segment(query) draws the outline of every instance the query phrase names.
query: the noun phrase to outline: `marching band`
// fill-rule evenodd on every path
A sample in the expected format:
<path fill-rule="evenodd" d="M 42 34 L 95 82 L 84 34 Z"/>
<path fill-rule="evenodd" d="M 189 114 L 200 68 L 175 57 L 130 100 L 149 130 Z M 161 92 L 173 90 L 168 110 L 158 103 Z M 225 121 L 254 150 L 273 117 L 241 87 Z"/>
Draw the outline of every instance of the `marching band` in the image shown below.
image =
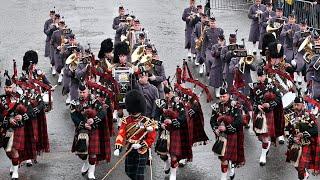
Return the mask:
<path fill-rule="evenodd" d="M 196 0 L 190 0 L 190 6 L 183 11 L 182 19 L 185 23 L 185 47 L 188 51 L 187 58 L 176 69 L 175 82 L 166 76 L 164 64 L 158 52 L 138 18 L 132 14 L 127 14 L 123 5 L 118 8 L 119 15 L 113 19 L 112 29 L 116 31 L 114 39 L 108 38 L 102 41 L 97 59 L 90 47 L 85 49 L 77 40 L 76 36 L 67 25 L 63 17 L 54 9 L 49 12 L 50 17 L 44 24 L 44 32 L 46 36 L 44 55 L 50 60 L 52 76 L 58 75 L 57 83 L 51 83 L 41 69 L 37 68 L 38 54 L 32 49 L 24 54 L 22 70 L 19 75 L 15 60 L 13 62 L 13 74 L 9 76 L 9 70 L 5 71 L 4 95 L 0 95 L 0 143 L 11 162 L 10 173 L 13 180 L 19 179 L 19 165 L 24 162 L 30 167 L 37 161 L 37 156 L 44 152 L 49 153 L 50 149 L 46 114 L 53 109 L 52 93 L 57 85 L 62 85 L 62 95 L 67 96 L 65 103 L 70 108 L 70 116 L 75 128 L 71 151 L 83 161 L 83 165 L 78 172 L 92 180 L 96 179 L 94 170 L 101 160 L 110 163 L 112 155 L 121 156 L 103 179 L 107 178 L 123 159 L 125 162 L 125 172 L 131 180 L 142 180 L 145 176 L 146 165 L 152 166 L 152 152 L 156 152 L 165 163 L 164 173 L 169 175 L 170 180 L 178 179 L 177 172 L 179 168 L 193 159 L 193 146 L 210 144 L 204 127 L 206 121 L 210 123 L 215 138 L 212 149 L 213 153 L 219 157 L 221 168 L 221 180 L 234 179 L 236 175 L 235 169 L 245 165 L 244 127 L 253 130 L 261 144 L 260 166 L 267 166 L 267 156 L 271 146 L 278 144 L 287 144 L 286 161 L 291 163 L 297 171 L 297 179 L 307 179 L 311 173 L 315 175 L 320 174 L 320 137 L 318 126 L 320 99 L 320 31 L 307 26 L 308 22 L 303 20 L 297 24 L 295 14 L 290 14 L 288 18 L 283 16 L 283 9 L 281 5 L 272 10 L 272 3 L 261 4 L 261 0 L 256 0 L 249 10 L 248 18 L 252 20 L 248 41 L 253 43 L 253 49 L 248 49 L 244 43 L 238 44 L 237 30 L 226 39 L 224 30 L 217 25 L 219 20 L 203 10 L 203 5 L 196 5 Z M 200 98 L 203 93 L 207 96 L 207 103 L 212 102 L 212 113 L 210 119 L 205 119 Z M 191 60 L 199 69 L 198 74 L 208 78 L 208 85 L 195 78 L 190 69 Z M 253 81 L 253 70 L 258 82 Z M 110 145 L 115 135 L 115 145 Z M 200 94 L 194 90 L 201 88 Z M 216 98 L 213 104 L 212 93 Z"/>

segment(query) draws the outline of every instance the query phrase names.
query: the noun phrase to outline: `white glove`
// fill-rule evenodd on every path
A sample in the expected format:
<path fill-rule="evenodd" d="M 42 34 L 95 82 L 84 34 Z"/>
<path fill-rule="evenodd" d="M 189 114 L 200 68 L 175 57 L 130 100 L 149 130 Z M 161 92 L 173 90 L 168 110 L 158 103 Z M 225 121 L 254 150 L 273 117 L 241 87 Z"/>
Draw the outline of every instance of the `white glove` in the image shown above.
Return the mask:
<path fill-rule="evenodd" d="M 297 64 L 295 60 L 292 60 L 291 63 L 291 65 L 295 67 Z"/>
<path fill-rule="evenodd" d="M 149 126 L 145 129 L 149 132 L 152 132 L 153 131 L 153 127 Z"/>
<path fill-rule="evenodd" d="M 120 150 L 118 149 L 117 148 L 114 152 L 114 156 L 117 156 L 118 157 L 120 153 Z"/>
<path fill-rule="evenodd" d="M 156 79 L 157 78 L 153 75 L 149 77 L 150 82 L 151 81 L 155 81 Z"/>
<path fill-rule="evenodd" d="M 134 149 L 138 149 L 142 147 L 142 145 L 140 144 L 133 144 L 132 147 Z"/>

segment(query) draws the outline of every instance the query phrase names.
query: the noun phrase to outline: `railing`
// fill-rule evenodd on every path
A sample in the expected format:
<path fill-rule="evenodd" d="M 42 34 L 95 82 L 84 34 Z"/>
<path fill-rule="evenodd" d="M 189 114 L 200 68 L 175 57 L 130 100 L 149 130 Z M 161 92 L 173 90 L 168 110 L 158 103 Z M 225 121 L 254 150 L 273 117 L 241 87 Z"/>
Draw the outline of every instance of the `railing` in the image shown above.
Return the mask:
<path fill-rule="evenodd" d="M 284 10 L 285 16 L 287 16 L 292 13 L 294 13 L 296 17 L 297 22 L 300 22 L 306 20 L 308 24 L 308 26 L 313 27 L 319 29 L 320 22 L 319 17 L 320 19 L 320 4 L 317 4 L 312 2 L 301 0 L 293 0 L 292 3 L 293 4 L 289 4 L 287 0 L 284 5 Z"/>
<path fill-rule="evenodd" d="M 252 0 L 211 0 L 211 11 L 218 10 L 227 10 L 244 11 L 248 11 L 250 5 L 253 5 Z"/>

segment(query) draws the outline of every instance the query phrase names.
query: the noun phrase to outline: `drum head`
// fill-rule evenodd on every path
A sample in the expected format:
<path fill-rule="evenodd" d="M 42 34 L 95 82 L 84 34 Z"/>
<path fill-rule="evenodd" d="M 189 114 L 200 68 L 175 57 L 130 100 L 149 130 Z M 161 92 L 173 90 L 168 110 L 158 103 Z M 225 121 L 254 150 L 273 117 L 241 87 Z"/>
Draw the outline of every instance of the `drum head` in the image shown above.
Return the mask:
<path fill-rule="evenodd" d="M 43 100 L 45 103 L 49 103 L 49 97 L 48 93 L 44 93 L 42 96 Z"/>
<path fill-rule="evenodd" d="M 286 108 L 290 106 L 294 101 L 296 97 L 296 94 L 291 92 L 289 92 L 285 94 L 282 98 L 283 109 L 284 108 Z"/>

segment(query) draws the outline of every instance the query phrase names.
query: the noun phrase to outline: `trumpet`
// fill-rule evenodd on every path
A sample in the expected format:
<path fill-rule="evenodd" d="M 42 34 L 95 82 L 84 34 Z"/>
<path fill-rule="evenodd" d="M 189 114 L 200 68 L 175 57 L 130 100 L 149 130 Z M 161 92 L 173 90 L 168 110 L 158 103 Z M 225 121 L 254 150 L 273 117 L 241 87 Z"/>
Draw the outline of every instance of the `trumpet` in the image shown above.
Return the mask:
<path fill-rule="evenodd" d="M 239 61 L 239 65 L 238 68 L 239 66 L 239 71 L 244 74 L 246 65 L 250 65 L 251 64 L 255 61 L 255 57 L 252 55 L 248 55 L 245 57 L 241 57 Z"/>
<path fill-rule="evenodd" d="M 308 64 L 310 63 L 315 54 L 312 48 L 313 46 L 311 39 L 311 36 L 306 37 L 305 39 L 299 47 L 298 52 L 302 52 L 300 51 L 304 50 L 304 54 L 303 57 L 304 61 Z"/>
<path fill-rule="evenodd" d="M 202 46 L 204 38 L 204 34 L 205 32 L 209 27 L 206 25 L 205 24 L 202 33 L 201 31 L 201 36 L 196 40 L 195 45 L 195 49 L 200 50 Z"/>

